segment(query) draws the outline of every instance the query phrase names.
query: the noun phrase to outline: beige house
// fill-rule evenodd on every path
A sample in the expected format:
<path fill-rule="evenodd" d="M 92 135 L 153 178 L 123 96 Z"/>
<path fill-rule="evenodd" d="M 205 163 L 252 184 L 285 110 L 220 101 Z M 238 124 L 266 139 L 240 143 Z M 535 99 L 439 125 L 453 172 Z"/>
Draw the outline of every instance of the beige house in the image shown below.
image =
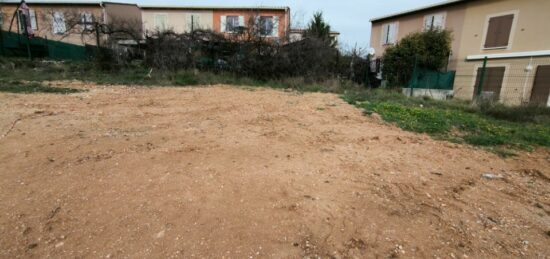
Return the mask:
<path fill-rule="evenodd" d="M 449 65 L 449 70 L 455 70 L 454 97 L 471 100 L 477 92 L 476 87 L 480 83 L 483 60 L 487 57 L 487 64 L 482 93 L 506 104 L 515 105 L 529 103 L 550 105 L 550 30 L 540 21 L 546 21 L 550 7 L 550 0 L 450 0 L 442 3 L 400 13 L 373 19 L 372 24 L 371 47 L 375 49 L 377 57 L 381 57 L 387 47 L 393 45 L 408 34 L 436 27 L 451 30 L 454 37 Z"/>
<path fill-rule="evenodd" d="M 213 10 L 209 10 L 201 8 L 183 8 L 172 6 L 154 6 L 140 5 L 141 8 L 144 32 L 149 33 L 166 30 L 172 30 L 177 33 L 189 32 L 192 30 L 198 29 L 213 30 Z"/>

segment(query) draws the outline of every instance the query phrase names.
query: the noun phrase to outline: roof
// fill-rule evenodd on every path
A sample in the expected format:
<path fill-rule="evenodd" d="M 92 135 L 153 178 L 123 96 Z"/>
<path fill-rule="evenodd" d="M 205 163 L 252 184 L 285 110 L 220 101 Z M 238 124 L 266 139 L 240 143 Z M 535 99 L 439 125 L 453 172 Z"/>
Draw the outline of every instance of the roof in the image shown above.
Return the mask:
<path fill-rule="evenodd" d="M 288 31 L 291 33 L 301 33 L 305 32 L 306 29 L 300 28 L 293 28 Z M 340 32 L 336 31 L 331 31 L 328 33 L 335 35 L 340 35 Z"/>
<path fill-rule="evenodd" d="M 81 5 L 91 5 L 112 4 L 118 4 L 137 5 L 134 3 L 122 2 L 108 1 L 86 0 L 48 0 L 50 1 L 42 0 L 25 0 L 26 3 L 31 4 L 47 4 L 58 5 L 62 4 Z M 17 4 L 21 3 L 21 0 L 0 0 L 0 3 L 5 4 Z"/>
<path fill-rule="evenodd" d="M 289 7 L 283 6 L 252 6 L 254 7 L 248 6 L 196 6 L 176 5 L 137 5 L 143 9 L 185 9 L 190 10 L 188 9 L 195 10 L 226 10 L 230 9 L 237 10 L 278 10 L 285 11 L 289 9 Z"/>
<path fill-rule="evenodd" d="M 437 8 L 439 8 L 453 5 L 469 1 L 470 0 L 446 0 L 446 1 L 413 9 L 412 9 L 405 11 L 378 17 L 374 18 L 369 21 L 374 22 L 376 22 L 389 19 L 416 13 L 419 12 Z"/>

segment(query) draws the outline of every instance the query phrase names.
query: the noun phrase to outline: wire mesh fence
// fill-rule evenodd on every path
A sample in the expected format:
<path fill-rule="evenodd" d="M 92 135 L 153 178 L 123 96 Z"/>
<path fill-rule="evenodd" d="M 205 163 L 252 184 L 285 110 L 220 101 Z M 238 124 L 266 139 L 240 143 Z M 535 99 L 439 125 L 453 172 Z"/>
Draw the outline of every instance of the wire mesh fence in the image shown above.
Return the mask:
<path fill-rule="evenodd" d="M 417 66 L 409 63 L 403 63 L 400 70 L 398 70 L 398 76 L 407 75 L 405 80 L 401 79 L 397 84 L 404 88 L 404 93 L 413 96 L 428 96 L 440 99 L 458 98 L 468 100 L 482 100 L 501 103 L 508 105 L 529 105 L 550 106 L 550 57 L 532 57 L 487 59 L 481 57 L 477 59 L 450 59 L 445 69 L 433 70 L 427 69 L 421 65 Z M 372 60 L 371 71 L 376 72 L 379 79 L 383 81 L 390 82 L 388 86 L 398 86 L 391 83 L 393 74 L 384 74 L 384 60 Z"/>
<path fill-rule="evenodd" d="M 550 57 L 535 57 L 531 58 L 499 59 L 481 59 L 477 60 L 456 62 L 456 67 L 451 68 L 456 71 L 454 87 L 454 95 L 459 98 L 466 99 L 475 99 L 479 98 L 490 101 L 499 102 L 510 105 L 535 105 L 550 106 Z"/>

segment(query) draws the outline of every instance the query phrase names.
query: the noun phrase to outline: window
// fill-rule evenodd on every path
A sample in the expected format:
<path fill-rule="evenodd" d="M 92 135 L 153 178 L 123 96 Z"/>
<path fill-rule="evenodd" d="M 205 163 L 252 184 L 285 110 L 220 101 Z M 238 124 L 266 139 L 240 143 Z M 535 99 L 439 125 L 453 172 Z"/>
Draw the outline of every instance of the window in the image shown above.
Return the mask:
<path fill-rule="evenodd" d="M 53 33 L 58 34 L 62 34 L 66 32 L 66 25 L 65 20 L 64 13 L 57 11 L 53 13 Z"/>
<path fill-rule="evenodd" d="M 83 12 L 85 13 L 81 13 L 81 23 L 83 26 L 84 30 L 85 30 L 89 31 L 94 29 L 94 25 L 93 23 L 94 21 L 93 16 L 92 14 L 88 12 Z"/>
<path fill-rule="evenodd" d="M 155 25 L 156 29 L 160 31 L 164 31 L 168 29 L 168 15 L 166 14 L 155 14 Z"/>
<path fill-rule="evenodd" d="M 487 48 L 499 48 L 508 47 L 513 23 L 514 19 L 514 14 L 508 14 L 510 15 L 499 16 L 490 18 L 487 30 L 484 47 Z"/>
<path fill-rule="evenodd" d="M 188 15 L 188 20 L 187 22 L 189 31 L 193 31 L 201 28 L 200 21 L 200 15 L 198 14 L 192 14 Z"/>
<path fill-rule="evenodd" d="M 397 36 L 398 24 L 396 23 L 391 23 L 387 24 L 384 24 L 382 28 L 382 45 L 386 45 L 395 44 L 397 41 Z"/>
<path fill-rule="evenodd" d="M 482 94 L 486 96 L 490 96 L 495 102 L 499 100 L 505 72 L 506 68 L 504 67 L 487 67 L 485 72 L 484 81 L 482 89 Z M 474 89 L 474 96 L 476 96 L 479 90 L 479 86 L 483 68 L 478 68 L 476 81 Z"/>
<path fill-rule="evenodd" d="M 28 19 L 26 19 L 23 11 L 21 9 L 18 13 L 19 29 L 22 32 L 26 32 L 25 24 L 28 28 L 29 22 L 30 24 L 30 28 L 34 31 L 38 29 L 37 27 L 37 23 L 36 14 L 34 10 L 29 9 L 29 15 Z M 34 32 L 29 31 L 30 35 Z"/>
<path fill-rule="evenodd" d="M 260 35 L 265 36 L 272 36 L 275 31 L 274 32 L 275 24 L 275 20 L 273 16 L 261 16 L 260 19 L 260 25 L 259 23 L 260 31 Z"/>
<path fill-rule="evenodd" d="M 425 31 L 434 30 L 440 30 L 445 28 L 445 20 L 446 16 L 443 12 L 439 14 L 434 14 L 425 16 L 424 21 L 424 29 Z"/>
<path fill-rule="evenodd" d="M 239 26 L 240 26 L 239 21 L 239 17 L 237 16 L 227 16 L 226 19 L 226 31 L 231 32 L 236 32 Z"/>

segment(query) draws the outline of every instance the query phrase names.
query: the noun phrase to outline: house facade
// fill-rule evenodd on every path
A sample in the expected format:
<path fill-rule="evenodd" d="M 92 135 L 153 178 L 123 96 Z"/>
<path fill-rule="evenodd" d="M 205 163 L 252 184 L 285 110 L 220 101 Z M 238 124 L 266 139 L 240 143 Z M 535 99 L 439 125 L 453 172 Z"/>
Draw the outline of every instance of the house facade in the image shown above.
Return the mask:
<path fill-rule="evenodd" d="M 411 33 L 434 28 L 450 29 L 453 34 L 452 52 L 447 69 L 456 71 L 453 95 L 458 98 L 470 100 L 477 94 L 482 93 L 500 102 L 511 105 L 528 104 L 550 105 L 550 32 L 540 21 L 545 21 L 550 5 L 550 0 L 452 0 L 438 4 L 370 20 L 372 24 L 371 47 L 375 49 L 377 57 L 382 57 L 385 49 Z M 485 73 L 481 72 L 485 58 L 487 59 Z M 483 73 L 483 89 L 475 89 L 480 84 Z"/>
<path fill-rule="evenodd" d="M 165 30 L 172 30 L 177 33 L 189 32 L 195 29 L 204 29 L 224 34 L 229 37 L 236 33 L 240 28 L 254 26 L 259 26 L 261 35 L 272 40 L 282 41 L 286 41 L 289 32 L 290 18 L 290 9 L 287 7 L 211 7 L 189 6 L 153 6 L 141 5 L 144 26 L 144 30 L 149 33 Z"/>
<path fill-rule="evenodd" d="M 105 24 L 118 21 L 130 21 L 141 26 L 141 12 L 138 6 L 134 4 L 96 1 L 37 1 L 29 0 L 25 2 L 29 6 L 30 22 L 30 27 L 35 37 L 39 37 L 54 41 L 60 41 L 66 43 L 77 45 L 96 45 L 96 39 L 95 35 L 83 33 L 88 29 L 92 29 L 92 22 L 99 22 Z M 0 5 L 0 11 L 3 15 L 1 29 L 6 32 L 20 33 L 24 32 L 22 19 L 15 12 L 21 1 L 5 0 Z M 13 23 L 11 21 L 14 14 Z"/>

